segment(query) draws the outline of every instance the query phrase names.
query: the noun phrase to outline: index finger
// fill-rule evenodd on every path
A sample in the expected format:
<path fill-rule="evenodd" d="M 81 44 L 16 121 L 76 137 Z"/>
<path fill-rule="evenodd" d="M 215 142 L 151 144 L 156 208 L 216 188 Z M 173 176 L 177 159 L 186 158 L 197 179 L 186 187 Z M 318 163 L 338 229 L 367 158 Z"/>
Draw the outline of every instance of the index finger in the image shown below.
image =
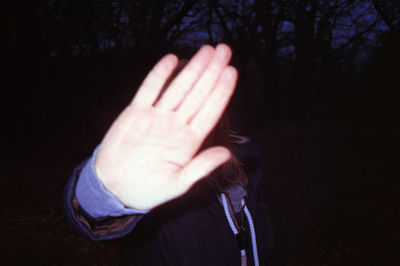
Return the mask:
<path fill-rule="evenodd" d="M 236 86 L 237 76 L 237 70 L 231 66 L 227 66 L 223 72 L 214 89 L 204 103 L 200 109 L 193 118 L 190 123 L 191 128 L 199 135 L 200 139 L 205 138 L 213 129 L 216 125 L 220 119 L 227 106 L 234 91 Z"/>

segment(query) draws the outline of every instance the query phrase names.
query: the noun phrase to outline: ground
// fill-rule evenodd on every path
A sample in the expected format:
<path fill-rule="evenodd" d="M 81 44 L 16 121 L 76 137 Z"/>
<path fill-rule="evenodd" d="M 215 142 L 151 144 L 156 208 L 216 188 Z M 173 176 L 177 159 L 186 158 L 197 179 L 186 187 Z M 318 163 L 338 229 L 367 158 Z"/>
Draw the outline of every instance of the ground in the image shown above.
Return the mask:
<path fill-rule="evenodd" d="M 261 184 L 264 200 L 270 209 L 270 216 L 275 230 L 276 244 L 276 258 L 279 265 L 397 265 L 399 246 L 399 184 L 397 180 L 400 155 L 400 131 L 398 127 L 349 122 L 319 122 L 273 123 L 253 136 L 261 143 L 264 155 L 264 178 Z M 46 130 L 17 146 L 5 156 L 1 182 L 3 190 L 0 251 L 3 263 L 7 265 L 118 265 L 118 251 L 115 242 L 93 243 L 81 236 L 68 225 L 64 217 L 62 203 L 62 193 L 65 183 L 73 168 L 88 155 L 99 141 L 109 124 L 86 118 L 79 122 Z"/>

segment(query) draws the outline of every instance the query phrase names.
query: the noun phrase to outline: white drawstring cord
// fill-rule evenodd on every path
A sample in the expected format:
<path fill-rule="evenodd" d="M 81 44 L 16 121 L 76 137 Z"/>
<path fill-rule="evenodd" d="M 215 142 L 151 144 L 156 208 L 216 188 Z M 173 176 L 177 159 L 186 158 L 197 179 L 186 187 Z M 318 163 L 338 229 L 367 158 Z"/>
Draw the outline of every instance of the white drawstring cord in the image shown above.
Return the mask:
<path fill-rule="evenodd" d="M 245 202 L 243 198 L 241 202 L 241 203 L 244 208 L 245 213 L 249 223 L 251 235 L 254 262 L 255 266 L 259 266 L 257 247 L 255 230 L 252 218 L 250 213 L 248 210 L 247 206 L 245 206 Z M 229 224 L 235 236 L 239 233 L 238 230 L 235 225 L 229 212 L 229 210 L 226 197 L 223 192 L 222 194 L 221 192 L 221 197 L 225 214 L 227 218 Z M 242 250 L 241 251 L 241 256 L 245 256 L 246 254 L 244 249 Z"/>
<path fill-rule="evenodd" d="M 258 255 L 256 238 L 256 234 L 254 224 L 250 213 L 247 207 L 248 206 L 245 206 L 244 209 L 245 212 L 249 223 L 251 233 L 251 237 L 253 250 L 253 254 L 254 262 L 255 266 L 258 266 L 259 264 Z M 245 202 L 242 198 L 242 206 L 244 206 L 245 204 Z"/>
<path fill-rule="evenodd" d="M 222 192 L 221 196 L 225 213 L 226 216 L 229 224 L 235 236 L 239 233 L 238 230 L 235 225 L 229 212 L 229 210 L 226 198 L 224 194 Z M 244 249 L 239 252 L 241 252 L 241 256 L 245 256 L 246 252 L 245 253 L 245 249 Z"/>

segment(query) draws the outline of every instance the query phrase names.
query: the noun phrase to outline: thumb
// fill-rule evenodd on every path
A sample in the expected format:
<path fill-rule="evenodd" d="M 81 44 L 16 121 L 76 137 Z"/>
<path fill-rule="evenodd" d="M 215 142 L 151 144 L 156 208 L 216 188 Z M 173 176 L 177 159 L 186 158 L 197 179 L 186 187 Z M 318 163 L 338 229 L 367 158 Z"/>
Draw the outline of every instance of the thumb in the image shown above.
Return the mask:
<path fill-rule="evenodd" d="M 189 162 L 181 171 L 179 178 L 179 184 L 182 189 L 186 191 L 196 182 L 202 178 L 207 176 L 213 172 L 217 168 L 224 163 L 228 161 L 231 157 L 231 153 L 227 148 L 220 146 L 216 146 L 205 150 L 200 153 Z"/>

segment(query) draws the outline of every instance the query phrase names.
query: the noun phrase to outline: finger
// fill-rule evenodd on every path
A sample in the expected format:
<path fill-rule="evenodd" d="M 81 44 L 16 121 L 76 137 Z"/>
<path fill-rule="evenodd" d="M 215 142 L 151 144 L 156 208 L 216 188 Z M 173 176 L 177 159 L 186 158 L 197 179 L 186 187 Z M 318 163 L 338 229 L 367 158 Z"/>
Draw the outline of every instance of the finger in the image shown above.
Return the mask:
<path fill-rule="evenodd" d="M 164 110 L 174 110 L 181 102 L 202 74 L 204 70 L 212 59 L 214 52 L 214 47 L 207 45 L 205 45 L 198 51 L 184 68 L 181 72 L 172 82 L 169 87 L 164 93 L 161 98 L 156 104 L 157 108 Z"/>
<path fill-rule="evenodd" d="M 235 68 L 231 66 L 227 66 L 223 72 L 214 89 L 194 117 L 190 123 L 191 128 L 199 135 L 200 139 L 204 139 L 208 135 L 218 122 L 223 113 L 226 108 L 233 93 L 236 85 L 237 76 L 237 72 Z"/>
<path fill-rule="evenodd" d="M 231 158 L 231 154 L 229 150 L 224 147 L 219 146 L 215 147 L 209 148 L 203 151 L 194 158 L 182 169 L 178 180 L 178 184 L 183 191 L 187 191 L 193 184 L 202 178 L 207 176 L 213 172 L 217 168 L 221 165 L 226 162 Z"/>
<path fill-rule="evenodd" d="M 179 114 L 184 120 L 189 121 L 199 109 L 214 87 L 221 74 L 226 67 L 230 60 L 232 54 L 231 50 L 227 45 L 223 44 L 219 44 L 216 48 L 214 57 L 208 66 L 203 74 L 188 95 L 183 101 L 177 110 Z"/>
<path fill-rule="evenodd" d="M 133 103 L 143 105 L 153 105 L 158 97 L 164 85 L 173 71 L 176 67 L 178 63 L 178 58 L 172 54 L 168 54 L 158 61 L 158 62 L 149 73 L 144 80 L 132 102 Z"/>

